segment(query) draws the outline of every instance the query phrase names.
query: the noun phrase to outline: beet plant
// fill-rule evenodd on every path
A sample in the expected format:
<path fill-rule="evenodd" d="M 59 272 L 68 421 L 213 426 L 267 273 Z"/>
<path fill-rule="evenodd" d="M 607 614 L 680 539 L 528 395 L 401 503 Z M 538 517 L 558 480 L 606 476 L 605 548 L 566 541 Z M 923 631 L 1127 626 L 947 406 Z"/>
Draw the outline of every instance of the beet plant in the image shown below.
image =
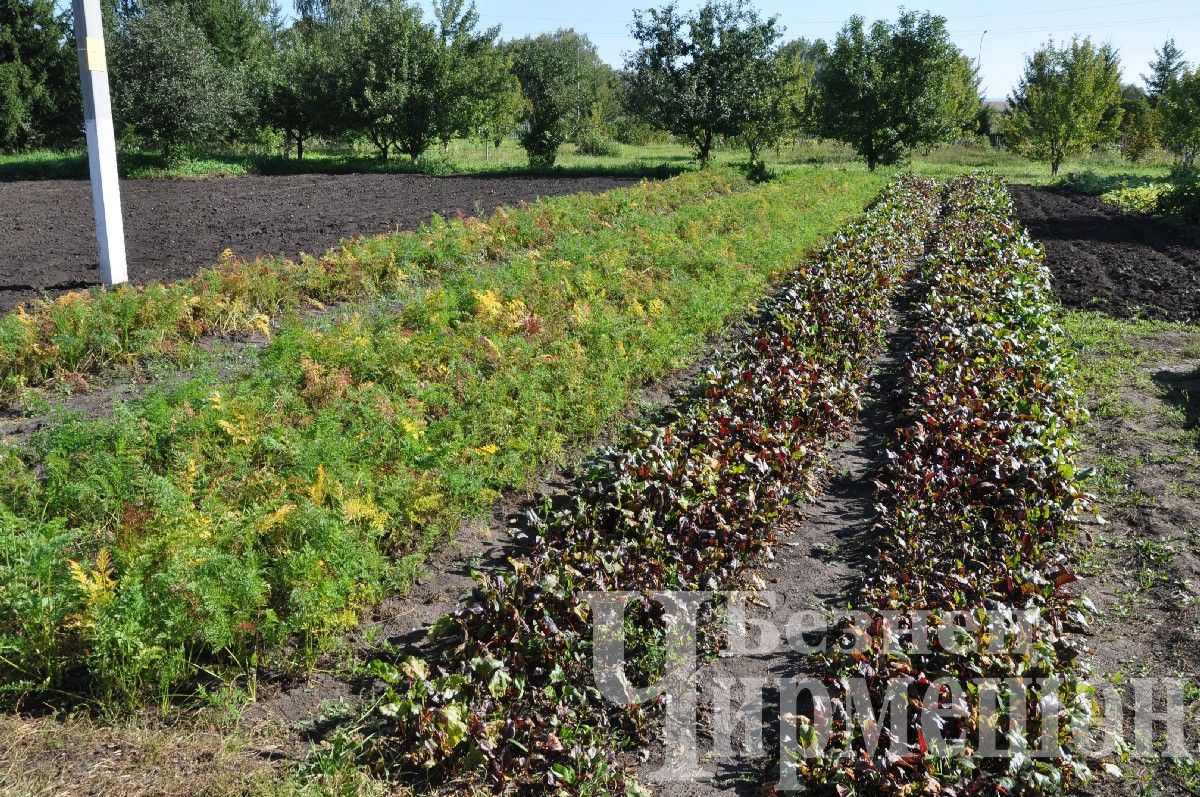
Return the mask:
<path fill-rule="evenodd" d="M 843 641 L 819 661 L 834 701 L 817 709 L 833 720 L 832 740 L 822 757 L 791 762 L 811 787 L 843 793 L 979 795 L 1054 794 L 1090 780 L 1091 771 L 1079 748 L 1080 735 L 1090 730 L 1094 705 L 1084 681 L 1082 630 L 1091 606 L 1065 589 L 1073 580 L 1072 545 L 1082 515 L 1091 509 L 1077 474 L 1075 428 L 1083 413 L 1072 385 L 1072 366 L 1057 326 L 1041 249 L 1012 221 L 1009 197 L 997 179 L 973 175 L 950 182 L 932 250 L 919 271 L 921 298 L 914 311 L 915 342 L 902 372 L 904 410 L 878 479 L 878 553 L 857 605 L 864 613 L 842 625 Z M 904 738 L 889 734 L 875 750 L 868 746 L 863 726 L 848 719 L 850 679 L 864 679 L 875 710 L 884 705 L 889 688 L 899 687 Z M 1056 679 L 1030 687 L 1028 723 L 1017 732 L 1000 735 L 1004 756 L 987 755 L 984 697 L 1006 707 L 1022 698 L 1003 678 Z M 936 740 L 922 722 L 922 706 L 943 709 Z M 1063 751 L 1059 757 L 1034 755 L 1043 733 Z M 999 679 L 994 692 L 979 679 Z"/>
<path fill-rule="evenodd" d="M 625 590 L 642 594 L 627 611 L 634 681 L 653 677 L 661 663 L 656 640 L 663 619 L 646 594 L 656 590 L 707 590 L 733 586 L 749 564 L 768 554 L 775 541 L 772 523 L 788 506 L 811 496 L 830 447 L 843 437 L 859 409 L 861 392 L 880 347 L 894 291 L 915 258 L 924 251 L 925 238 L 937 214 L 937 192 L 930 181 L 909 177 L 896 181 L 864 216 L 835 235 L 814 259 L 789 276 L 784 289 L 763 305 L 756 321 L 702 377 L 702 392 L 664 426 L 631 430 L 621 445 L 599 454 L 579 478 L 569 507 L 548 508 L 532 517 L 532 550 L 505 573 L 479 576 L 479 586 L 462 608 L 438 622 L 431 631 L 438 655 L 426 661 L 376 662 L 375 671 L 386 685 L 365 746 L 367 756 L 379 769 L 405 779 L 419 774 L 441 783 L 451 778 L 496 789 L 562 788 L 619 792 L 626 779 L 612 752 L 642 734 L 658 715 L 658 702 L 620 708 L 605 702 L 591 676 L 591 618 L 586 591 Z"/>

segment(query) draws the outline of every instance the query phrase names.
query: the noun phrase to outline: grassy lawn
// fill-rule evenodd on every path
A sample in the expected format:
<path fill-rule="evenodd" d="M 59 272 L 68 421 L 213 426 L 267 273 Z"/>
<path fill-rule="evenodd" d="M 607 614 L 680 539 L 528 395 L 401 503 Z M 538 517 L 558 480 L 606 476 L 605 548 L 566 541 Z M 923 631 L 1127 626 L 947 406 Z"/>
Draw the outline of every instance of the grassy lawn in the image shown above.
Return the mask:
<path fill-rule="evenodd" d="M 363 172 L 410 172 L 415 169 L 406 157 L 383 162 L 367 151 L 343 150 L 337 151 L 313 151 L 301 161 L 272 154 L 199 154 L 187 163 L 167 166 L 154 156 L 138 152 L 125 152 L 120 157 L 123 176 L 132 178 L 217 176 L 222 175 Z M 939 146 L 927 153 L 917 153 L 907 167 L 934 177 L 945 177 L 976 169 L 988 169 L 1015 183 L 1053 183 L 1048 164 L 1034 162 L 1004 150 L 997 150 L 979 140 Z M 677 143 L 661 143 L 642 146 L 619 145 L 620 154 L 611 158 L 577 154 L 574 145 L 564 145 L 555 174 L 598 174 L 663 177 L 696 168 L 690 149 Z M 421 169 L 436 174 L 530 174 L 524 151 L 510 138 L 498 151 L 468 140 L 454 140 L 445 154 L 431 149 Z M 87 164 L 83 152 L 62 153 L 43 151 L 14 155 L 0 155 L 0 180 L 71 178 L 87 177 Z M 865 165 L 846 147 L 835 142 L 808 141 L 765 154 L 766 161 L 774 170 L 786 172 L 800 167 L 821 165 L 865 171 Z M 1134 165 L 1111 153 L 1098 153 L 1065 162 L 1061 173 L 1088 172 L 1104 178 L 1159 179 L 1167 177 L 1171 160 L 1159 152 Z M 716 166 L 739 167 L 748 158 L 745 149 L 723 148 L 714 153 Z"/>

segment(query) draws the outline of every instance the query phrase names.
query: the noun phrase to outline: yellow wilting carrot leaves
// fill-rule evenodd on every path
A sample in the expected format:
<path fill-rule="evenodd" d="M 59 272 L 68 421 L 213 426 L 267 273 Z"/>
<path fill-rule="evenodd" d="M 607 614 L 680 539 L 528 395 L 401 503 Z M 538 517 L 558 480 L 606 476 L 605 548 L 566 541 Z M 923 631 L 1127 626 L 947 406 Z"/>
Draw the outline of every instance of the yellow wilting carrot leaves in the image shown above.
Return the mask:
<path fill-rule="evenodd" d="M 270 514 L 258 521 L 255 525 L 255 529 L 261 534 L 269 531 L 283 523 L 296 509 L 296 505 L 290 503 L 279 507 Z"/>
<path fill-rule="evenodd" d="M 503 303 L 494 290 L 489 289 L 485 291 L 476 291 L 474 295 L 476 303 L 476 314 L 481 318 L 485 320 L 493 320 L 501 316 L 503 312 Z"/>
<path fill-rule="evenodd" d="M 84 593 L 85 609 L 72 619 L 76 624 L 86 626 L 92 623 L 90 616 L 94 611 L 109 602 L 115 594 L 117 582 L 109 548 L 101 548 L 97 554 L 95 567 L 87 569 L 76 560 L 69 560 L 68 565 L 72 578 Z"/>
<path fill-rule="evenodd" d="M 384 532 L 390 519 L 390 515 L 381 509 L 368 498 L 360 498 L 356 497 L 347 499 L 341 504 L 342 514 L 346 522 L 366 521 L 371 528 L 380 533 Z"/>
<path fill-rule="evenodd" d="M 310 499 L 315 506 L 322 506 L 326 498 L 326 476 L 323 464 L 318 466 L 316 479 L 312 485 L 310 485 L 307 492 Z"/>

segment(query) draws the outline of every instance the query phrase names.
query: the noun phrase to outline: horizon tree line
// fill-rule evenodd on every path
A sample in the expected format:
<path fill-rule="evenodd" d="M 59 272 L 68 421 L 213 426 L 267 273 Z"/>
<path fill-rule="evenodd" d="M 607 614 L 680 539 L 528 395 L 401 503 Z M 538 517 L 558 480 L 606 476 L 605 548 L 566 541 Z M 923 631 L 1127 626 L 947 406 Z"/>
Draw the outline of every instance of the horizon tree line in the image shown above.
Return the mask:
<path fill-rule="evenodd" d="M 434 0 L 430 17 L 406 0 L 300 0 L 295 21 L 285 21 L 271 0 L 105 0 L 115 113 L 122 142 L 177 160 L 202 147 L 276 148 L 304 158 L 314 142 L 368 145 L 385 161 L 400 153 L 415 163 L 462 137 L 493 148 L 515 135 L 534 168 L 550 168 L 566 141 L 593 155 L 613 152 L 612 138 L 632 145 L 671 138 L 689 145 L 699 163 L 708 165 L 716 148 L 735 142 L 747 149 L 751 165 L 761 165 L 764 152 L 805 136 L 842 141 L 873 168 L 902 162 L 915 150 L 1000 127 L 1007 146 L 1058 170 L 1066 158 L 1112 143 L 1131 161 L 1160 145 L 1189 167 L 1200 150 L 1200 74 L 1171 39 L 1157 51 L 1141 87 L 1122 83 L 1118 51 L 1077 37 L 1059 46 L 1052 39 L 1030 55 L 1000 119 L 982 102 L 977 64 L 952 43 L 944 16 L 901 9 L 895 21 L 872 22 L 853 15 L 831 41 L 785 40 L 777 17 L 763 15 L 743 0 L 711 0 L 692 12 L 672 3 L 634 13 L 631 30 L 635 45 L 619 70 L 606 64 L 586 36 L 569 29 L 504 41 L 499 26 L 483 27 L 473 1 Z M 49 0 L 0 0 L 0 151 L 77 146 L 82 136 L 71 17 Z"/>

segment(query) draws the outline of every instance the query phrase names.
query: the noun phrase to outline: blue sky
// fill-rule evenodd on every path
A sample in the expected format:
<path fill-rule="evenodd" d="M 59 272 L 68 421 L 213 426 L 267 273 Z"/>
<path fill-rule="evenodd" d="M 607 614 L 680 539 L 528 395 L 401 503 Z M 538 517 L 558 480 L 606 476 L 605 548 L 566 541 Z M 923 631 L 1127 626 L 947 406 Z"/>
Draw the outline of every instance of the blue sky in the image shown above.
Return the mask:
<path fill-rule="evenodd" d="M 1121 52 L 1125 81 L 1136 82 L 1162 40 L 1172 35 L 1193 63 L 1200 58 L 1200 7 L 1195 0 L 1014 0 L 1001 3 L 941 2 L 906 2 L 909 8 L 933 11 L 946 17 L 955 43 L 969 55 L 981 58 L 984 93 L 989 98 L 1003 99 L 1020 76 L 1024 55 L 1048 38 L 1068 39 L 1074 34 L 1089 35 L 1099 42 L 1112 42 Z M 633 9 L 661 5 L 660 0 L 610 0 L 588 3 L 547 0 L 476 0 L 484 24 L 500 24 L 505 39 L 569 26 L 588 35 L 608 62 L 619 66 L 632 44 L 627 32 Z M 849 4 L 755 0 L 760 11 L 779 15 L 788 37 L 831 38 L 850 13 L 860 13 L 869 20 L 894 17 L 899 3 L 858 0 Z M 694 0 L 680 0 L 683 7 L 695 6 Z"/>

